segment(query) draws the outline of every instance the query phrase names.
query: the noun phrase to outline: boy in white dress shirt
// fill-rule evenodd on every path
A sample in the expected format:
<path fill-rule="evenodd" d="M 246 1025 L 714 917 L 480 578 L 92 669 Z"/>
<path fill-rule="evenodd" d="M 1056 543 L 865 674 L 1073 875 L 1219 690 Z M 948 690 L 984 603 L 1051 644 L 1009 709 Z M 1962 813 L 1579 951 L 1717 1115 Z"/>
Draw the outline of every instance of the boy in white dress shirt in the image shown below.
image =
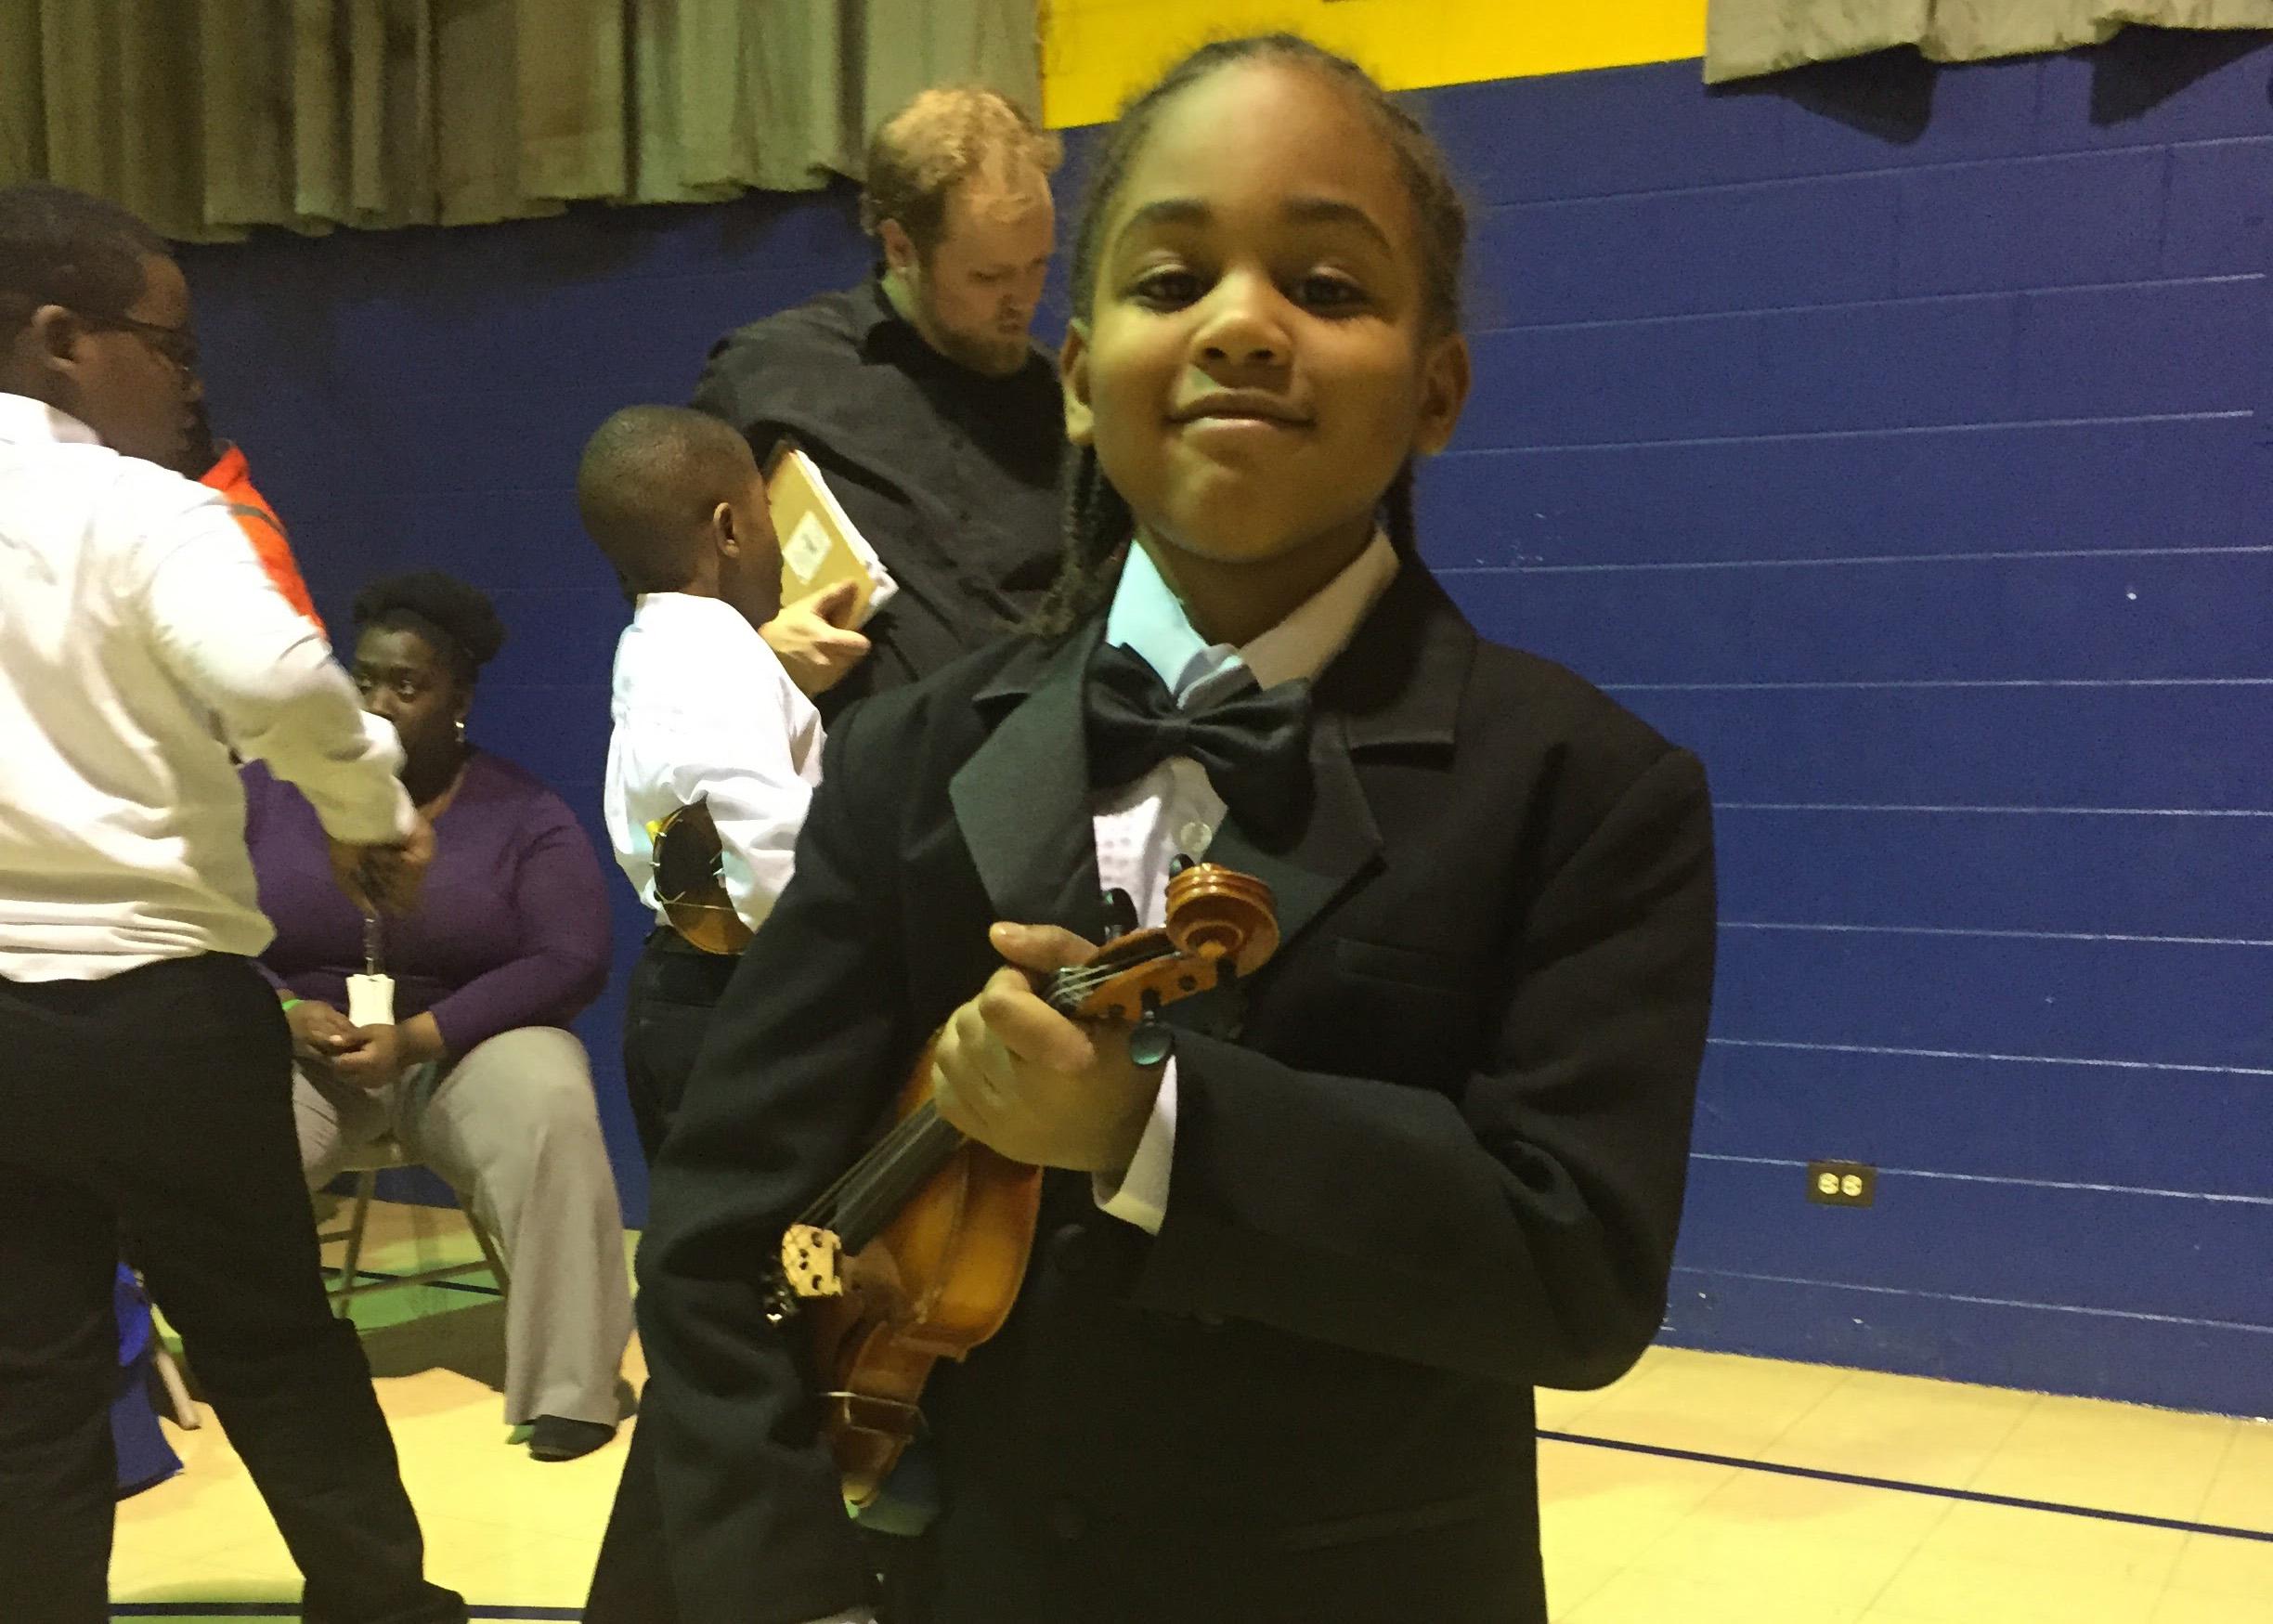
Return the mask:
<path fill-rule="evenodd" d="M 745 439 L 719 420 L 679 407 L 636 406 L 617 412 L 591 437 L 578 468 L 578 495 L 583 522 L 637 605 L 615 658 L 604 814 L 617 861 L 657 917 L 629 990 L 625 1041 L 627 1084 L 644 1155 L 653 1163 L 735 957 L 703 953 L 682 941 L 665 920 L 656 896 L 651 827 L 678 808 L 704 801 L 719 832 L 728 897 L 744 923 L 757 929 L 791 877 L 793 851 L 819 771 L 824 731 L 818 713 L 762 630 L 782 634 L 781 561 L 762 477 Z M 827 624 L 841 606 L 808 600 L 799 608 L 835 646 L 819 659 L 798 661 L 807 682 L 824 686 L 866 650 L 865 639 Z"/>
<path fill-rule="evenodd" d="M 119 206 L 50 185 L 0 188 L 0 1611 L 14 1624 L 86 1624 L 104 1618 L 116 1482 L 109 1416 L 119 1381 L 112 1288 L 123 1231 L 305 1579 L 301 1615 L 315 1624 L 440 1624 L 467 1618 L 463 1598 L 423 1579 L 423 1544 L 354 1327 L 331 1314 L 293 1137 L 288 1031 L 277 996 L 249 964 L 273 935 L 258 908 L 234 751 L 299 786 L 329 836 L 333 869 L 360 901 L 408 907 L 434 838 L 397 781 L 400 746 L 385 724 L 366 717 L 327 643 L 219 496 L 173 474 L 200 398 L 188 284 L 159 237 Z"/>

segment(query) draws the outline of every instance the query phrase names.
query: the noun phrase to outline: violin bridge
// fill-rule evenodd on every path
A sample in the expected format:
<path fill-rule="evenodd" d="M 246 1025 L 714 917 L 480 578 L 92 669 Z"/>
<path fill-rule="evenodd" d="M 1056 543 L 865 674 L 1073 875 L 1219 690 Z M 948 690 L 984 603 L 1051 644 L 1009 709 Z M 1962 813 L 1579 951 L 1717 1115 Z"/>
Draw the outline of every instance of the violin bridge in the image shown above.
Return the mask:
<path fill-rule="evenodd" d="M 797 1224 L 786 1228 L 780 1247 L 784 1278 L 793 1293 L 801 1298 L 843 1296 L 845 1285 L 841 1269 L 842 1253 L 840 1238 L 834 1232 L 813 1225 Z"/>

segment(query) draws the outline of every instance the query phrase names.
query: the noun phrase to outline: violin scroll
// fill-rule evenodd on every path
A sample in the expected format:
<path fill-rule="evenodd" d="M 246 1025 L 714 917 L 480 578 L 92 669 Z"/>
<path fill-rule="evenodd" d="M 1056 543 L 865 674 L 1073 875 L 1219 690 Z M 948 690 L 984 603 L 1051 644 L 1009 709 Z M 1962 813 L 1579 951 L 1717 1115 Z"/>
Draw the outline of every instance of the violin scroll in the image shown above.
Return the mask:
<path fill-rule="evenodd" d="M 1259 878 L 1215 864 L 1197 864 L 1182 871 L 1168 884 L 1166 929 L 1171 942 L 1182 954 L 1205 960 L 1229 959 L 1240 976 L 1253 973 L 1272 956 L 1280 942 L 1274 898 L 1269 886 Z"/>
<path fill-rule="evenodd" d="M 1153 1017 L 1163 1006 L 1254 972 L 1274 954 L 1279 942 L 1272 893 L 1265 881 L 1218 865 L 1199 863 L 1180 870 L 1168 884 L 1165 928 L 1139 930 L 1105 943 L 1086 964 L 1057 972 L 1043 988 L 1044 998 L 1061 1012 L 1082 1019 L 1137 1021 Z"/>

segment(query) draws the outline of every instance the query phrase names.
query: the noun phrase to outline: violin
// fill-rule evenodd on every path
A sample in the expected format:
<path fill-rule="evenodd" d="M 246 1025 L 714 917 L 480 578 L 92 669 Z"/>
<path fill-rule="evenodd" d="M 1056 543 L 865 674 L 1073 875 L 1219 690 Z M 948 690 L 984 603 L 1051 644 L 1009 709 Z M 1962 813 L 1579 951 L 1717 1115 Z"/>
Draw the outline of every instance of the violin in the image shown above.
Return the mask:
<path fill-rule="evenodd" d="M 722 844 L 706 801 L 698 799 L 650 825 L 655 892 L 668 922 L 681 937 L 704 953 L 724 955 L 739 955 L 755 934 L 734 908 L 722 877 Z"/>
<path fill-rule="evenodd" d="M 871 1502 L 921 1425 L 921 1392 L 939 1359 L 962 1359 L 1004 1325 L 1021 1288 L 1038 1222 L 1044 1169 L 1012 1162 L 961 1134 L 940 1115 L 930 1087 L 935 1034 L 917 1061 L 881 1137 L 784 1233 L 767 1315 L 777 1325 L 803 1310 L 817 1370 L 826 1385 L 823 1423 L 851 1506 Z M 1037 991 L 1053 1007 L 1076 1020 L 1128 1022 L 1131 1057 L 1146 1066 L 1166 1060 L 1170 1036 L 1159 1012 L 1169 1004 L 1255 973 L 1279 945 L 1273 896 L 1264 881 L 1217 865 L 1192 863 L 1170 878 L 1165 927 L 1134 931 L 1109 941 L 1087 964 L 1053 972 Z"/>

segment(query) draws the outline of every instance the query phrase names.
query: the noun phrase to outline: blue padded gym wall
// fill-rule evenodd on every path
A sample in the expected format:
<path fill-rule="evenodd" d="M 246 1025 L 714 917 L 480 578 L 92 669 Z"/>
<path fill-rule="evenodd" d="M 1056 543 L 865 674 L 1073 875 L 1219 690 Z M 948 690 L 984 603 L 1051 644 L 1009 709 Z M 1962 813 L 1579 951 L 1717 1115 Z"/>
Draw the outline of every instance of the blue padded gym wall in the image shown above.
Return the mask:
<path fill-rule="evenodd" d="M 2140 35 L 2129 48 L 1945 71 L 1911 128 L 1874 135 L 1776 92 L 1707 96 L 1693 63 L 1438 91 L 1429 103 L 1477 191 L 1476 396 L 1457 449 L 1430 472 L 1422 517 L 1428 553 L 1480 625 L 1578 668 L 1705 757 L 1716 794 L 1723 916 L 1719 993 L 1668 1335 L 1687 1345 L 2263 1415 L 2273 1396 L 2273 682 L 2268 209 L 2273 207 L 2273 49 Z M 1852 1158 L 1880 1170 L 1871 1209 L 1807 1204 L 1805 1162 Z"/>

